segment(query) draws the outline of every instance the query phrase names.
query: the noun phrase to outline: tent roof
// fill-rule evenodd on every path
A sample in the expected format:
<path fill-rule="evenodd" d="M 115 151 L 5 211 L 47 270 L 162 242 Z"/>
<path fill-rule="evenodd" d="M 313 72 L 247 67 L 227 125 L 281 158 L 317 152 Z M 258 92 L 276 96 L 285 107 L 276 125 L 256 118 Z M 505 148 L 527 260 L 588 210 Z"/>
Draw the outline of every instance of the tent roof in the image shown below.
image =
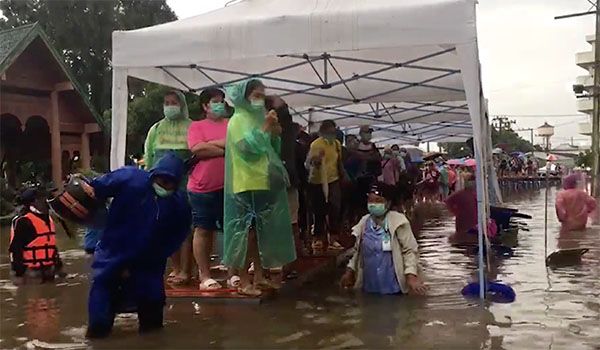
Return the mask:
<path fill-rule="evenodd" d="M 309 125 L 332 118 L 343 128 L 364 124 L 377 125 L 385 130 L 375 134 L 383 139 L 392 137 L 407 142 L 430 139 L 434 141 L 463 140 L 472 136 L 471 125 L 473 115 L 481 116 L 479 69 L 475 20 L 475 0 L 328 0 L 246 0 L 225 8 L 190 18 L 131 31 L 113 32 L 113 66 L 131 76 L 197 93 L 207 87 L 224 85 L 253 77 L 261 77 L 269 89 L 268 93 L 281 95 L 292 109 L 296 121 Z M 398 124 L 393 129 L 386 124 Z"/>

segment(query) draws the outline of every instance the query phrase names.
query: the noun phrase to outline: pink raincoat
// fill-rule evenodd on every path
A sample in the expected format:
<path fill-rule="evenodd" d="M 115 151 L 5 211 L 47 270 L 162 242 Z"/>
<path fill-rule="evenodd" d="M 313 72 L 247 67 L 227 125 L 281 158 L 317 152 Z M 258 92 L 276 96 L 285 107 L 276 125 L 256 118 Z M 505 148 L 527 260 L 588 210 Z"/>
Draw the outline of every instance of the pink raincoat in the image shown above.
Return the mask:
<path fill-rule="evenodd" d="M 573 174 L 563 179 L 563 190 L 557 194 L 555 206 L 558 219 L 562 224 L 563 231 L 583 230 L 586 228 L 588 217 L 596 208 L 596 203 L 594 199 L 583 190 L 577 188 L 577 183 L 579 179 L 579 175 Z"/>

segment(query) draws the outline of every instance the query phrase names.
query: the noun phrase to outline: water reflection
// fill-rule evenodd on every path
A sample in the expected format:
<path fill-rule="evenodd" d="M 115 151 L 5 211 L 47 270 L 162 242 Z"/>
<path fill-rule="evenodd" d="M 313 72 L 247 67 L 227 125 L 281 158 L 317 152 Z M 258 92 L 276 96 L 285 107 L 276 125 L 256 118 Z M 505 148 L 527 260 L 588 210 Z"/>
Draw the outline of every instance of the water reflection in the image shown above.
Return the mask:
<path fill-rule="evenodd" d="M 535 217 L 528 222 L 530 231 L 520 231 L 508 244 L 514 247 L 514 256 L 507 259 L 492 258 L 491 264 L 493 276 L 512 286 L 518 292 L 515 303 L 481 305 L 475 300 L 467 300 L 460 295 L 460 289 L 475 276 L 477 266 L 474 252 L 463 246 L 450 245 L 449 239 L 454 227 L 452 220 L 444 217 L 429 222 L 419 236 L 424 276 L 431 288 L 427 298 L 389 296 L 377 297 L 341 291 L 337 287 L 337 276 L 328 276 L 307 286 L 293 295 L 286 295 L 261 306 L 196 304 L 190 300 L 169 301 L 165 315 L 166 323 L 164 332 L 138 337 L 136 316 L 126 315 L 118 317 L 113 338 L 87 344 L 84 338 L 89 260 L 85 258 L 74 242 L 61 239 L 60 244 L 70 278 L 58 285 L 27 286 L 17 290 L 7 281 L 6 232 L 2 231 L 2 254 L 0 264 L 1 348 L 80 348 L 84 345 L 96 348 L 276 348 L 479 349 L 598 349 L 600 345 L 600 230 L 596 226 L 583 232 L 560 235 L 553 209 L 549 211 L 549 250 L 586 247 L 591 250 L 583 256 L 581 265 L 552 269 L 546 268 L 544 261 L 544 194 L 539 191 L 521 191 L 511 195 L 510 204 Z M 553 189 L 549 195 L 552 204 L 555 193 Z"/>

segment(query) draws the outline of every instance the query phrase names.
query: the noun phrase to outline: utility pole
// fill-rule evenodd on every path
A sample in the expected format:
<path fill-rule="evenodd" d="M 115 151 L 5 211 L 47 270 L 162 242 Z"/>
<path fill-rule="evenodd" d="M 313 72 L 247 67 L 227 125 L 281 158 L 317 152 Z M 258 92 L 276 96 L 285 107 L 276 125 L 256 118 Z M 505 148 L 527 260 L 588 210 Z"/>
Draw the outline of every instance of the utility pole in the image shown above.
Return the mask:
<path fill-rule="evenodd" d="M 591 14 L 595 14 L 596 18 L 595 25 L 595 34 L 593 52 L 594 50 L 593 79 L 593 85 L 590 94 L 593 99 L 592 132 L 592 143 L 591 148 L 593 160 L 592 161 L 592 196 L 599 200 L 600 196 L 600 188 L 599 184 L 600 178 L 600 95 L 600 10 L 600 0 L 597 0 L 595 5 L 586 12 L 576 13 L 554 17 L 560 19 L 582 16 Z M 594 7 L 595 9 L 591 11 Z"/>
<path fill-rule="evenodd" d="M 600 12 L 599 10 L 600 0 L 596 0 L 596 22 L 594 46 L 594 63 L 593 78 L 594 84 L 591 92 L 593 96 L 592 138 L 592 152 L 593 158 L 592 181 L 592 195 L 596 198 L 600 198 L 599 187 L 600 163 L 600 147 L 599 143 L 600 139 L 600 70 Z"/>
<path fill-rule="evenodd" d="M 534 144 L 534 129 L 532 128 L 522 128 L 514 130 L 517 131 L 529 131 L 530 133 L 530 142 L 533 146 Z"/>
<path fill-rule="evenodd" d="M 497 124 L 498 132 L 502 132 L 504 130 L 510 130 L 512 129 L 511 125 L 516 124 L 516 120 L 509 120 L 509 118 L 505 116 L 494 116 L 492 120 L 493 122 L 497 122 Z"/>

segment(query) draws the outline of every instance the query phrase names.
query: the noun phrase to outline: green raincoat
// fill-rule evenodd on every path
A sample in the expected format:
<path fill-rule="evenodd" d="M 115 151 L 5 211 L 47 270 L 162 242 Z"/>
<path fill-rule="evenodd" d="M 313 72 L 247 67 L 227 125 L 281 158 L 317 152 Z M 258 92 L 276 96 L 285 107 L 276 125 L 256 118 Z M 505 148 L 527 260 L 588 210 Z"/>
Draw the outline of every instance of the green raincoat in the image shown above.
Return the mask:
<path fill-rule="evenodd" d="M 184 94 L 176 90 L 176 94 L 179 100 L 181 108 L 181 113 L 180 117 L 174 120 L 163 118 L 152 126 L 149 131 L 145 143 L 144 152 L 145 154 L 144 159 L 146 169 L 151 169 L 166 152 L 171 151 L 175 152 L 181 159 L 185 160 L 191 156 L 191 152 L 188 147 L 187 140 L 188 129 L 192 121 L 189 117 L 189 113 Z M 181 188 L 185 189 L 187 185 L 187 175 L 181 183 Z"/>
<path fill-rule="evenodd" d="M 256 228 L 259 249 L 262 266 L 266 268 L 280 267 L 296 259 L 290 214 L 287 199 L 287 188 L 289 182 L 285 168 L 280 157 L 280 139 L 262 131 L 266 111 L 254 109 L 245 97 L 247 81 L 227 87 L 227 92 L 235 107 L 235 112 L 228 124 L 225 158 L 224 221 L 224 264 L 229 267 L 240 268 L 245 267 L 249 227 L 254 223 Z"/>

